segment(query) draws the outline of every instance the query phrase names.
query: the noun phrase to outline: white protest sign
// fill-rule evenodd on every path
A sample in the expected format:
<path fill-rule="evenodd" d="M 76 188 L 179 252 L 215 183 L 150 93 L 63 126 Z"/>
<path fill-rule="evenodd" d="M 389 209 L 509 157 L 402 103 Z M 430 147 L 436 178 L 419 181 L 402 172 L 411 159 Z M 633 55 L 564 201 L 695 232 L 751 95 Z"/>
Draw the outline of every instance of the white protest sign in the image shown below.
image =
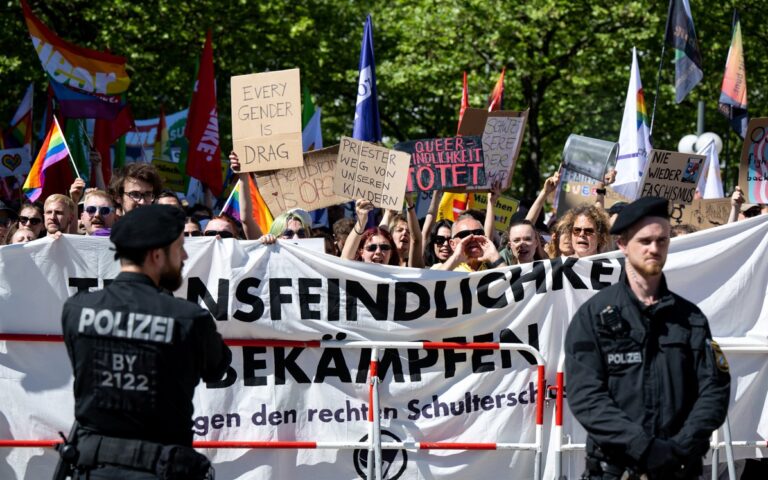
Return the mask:
<path fill-rule="evenodd" d="M 303 162 L 302 151 L 301 109 L 300 80 L 299 69 L 288 70 L 244 75 L 231 77 L 232 123 L 233 148 L 240 160 L 242 172 L 271 170 L 301 166 Z"/>
<path fill-rule="evenodd" d="M 649 154 L 640 197 L 654 196 L 668 199 L 670 203 L 691 204 L 694 199 L 694 193 L 706 159 L 703 155 L 657 150 L 653 149 Z"/>
<path fill-rule="evenodd" d="M 410 154 L 385 148 L 368 142 L 359 141 L 349 137 L 342 137 L 339 150 L 333 187 L 334 193 L 350 199 L 366 199 L 372 202 L 375 207 L 398 210 L 402 208 L 407 183 L 410 160 Z"/>
<path fill-rule="evenodd" d="M 294 168 L 277 170 L 256 174 L 256 180 L 260 193 L 273 215 L 278 215 L 291 209 L 298 208 L 309 211 L 343 203 L 347 198 L 336 194 L 332 191 L 339 146 L 337 145 L 304 153 L 304 165 Z"/>

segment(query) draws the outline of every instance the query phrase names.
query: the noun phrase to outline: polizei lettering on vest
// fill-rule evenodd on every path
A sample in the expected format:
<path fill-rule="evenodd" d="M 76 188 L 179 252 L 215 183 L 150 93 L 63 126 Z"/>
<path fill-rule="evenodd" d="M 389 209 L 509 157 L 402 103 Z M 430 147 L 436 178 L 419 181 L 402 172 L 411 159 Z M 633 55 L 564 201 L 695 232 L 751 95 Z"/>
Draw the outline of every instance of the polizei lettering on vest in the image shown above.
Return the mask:
<path fill-rule="evenodd" d="M 163 343 L 171 343 L 175 322 L 174 318 L 148 314 L 132 312 L 113 311 L 108 309 L 97 310 L 85 307 L 81 312 L 78 329 L 79 333 L 90 335 L 107 336 L 119 338 L 135 339 Z"/>

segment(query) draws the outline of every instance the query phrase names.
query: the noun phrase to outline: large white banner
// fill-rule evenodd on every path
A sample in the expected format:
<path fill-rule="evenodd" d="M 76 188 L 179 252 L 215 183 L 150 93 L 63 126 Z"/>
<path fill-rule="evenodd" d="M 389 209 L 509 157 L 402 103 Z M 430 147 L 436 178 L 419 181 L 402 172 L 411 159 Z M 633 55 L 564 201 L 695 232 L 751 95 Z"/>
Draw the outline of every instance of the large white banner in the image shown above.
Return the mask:
<path fill-rule="evenodd" d="M 555 260 L 472 274 L 431 271 L 353 263 L 281 243 L 274 245 L 195 237 L 186 243 L 185 283 L 177 293 L 208 308 L 224 338 L 311 340 L 328 339 L 395 341 L 493 341 L 524 342 L 538 348 L 547 362 L 547 382 L 552 386 L 568 321 L 579 305 L 604 286 L 618 280 L 622 263 L 616 253 L 588 260 Z M 197 387 L 194 424 L 195 440 L 290 441 L 360 441 L 367 437 L 368 351 L 330 349 L 235 347 L 231 371 L 221 383 Z M 534 360 L 517 352 L 389 349 L 381 351 L 381 396 L 383 441 L 534 443 L 536 368 Z M 698 304 L 709 317 L 713 332 L 723 345 L 768 347 L 768 217 L 764 216 L 673 240 L 666 270 L 670 288 Z M 119 270 L 107 239 L 67 236 L 0 248 L 0 333 L 60 334 L 61 303 L 79 289 L 98 289 Z M 0 341 L 0 439 L 40 440 L 57 438 L 57 431 L 68 432 L 73 418 L 72 372 L 62 343 Z M 366 454 L 350 450 L 277 450 L 211 449 L 203 451 L 214 461 L 219 479 L 313 478 L 319 480 L 364 478 Z M 533 477 L 532 451 L 384 451 L 384 468 L 387 479 Z M 729 354 L 732 372 L 731 425 L 734 440 L 768 439 L 768 354 Z M 0 448 L 0 479 L 34 479 L 49 476 L 57 459 L 53 450 L 40 448 Z M 544 478 L 553 478 L 552 417 L 555 401 L 546 402 Z M 566 411 L 564 426 L 565 442 L 584 443 L 584 433 Z M 581 473 L 582 452 L 566 453 L 563 473 L 574 479 Z M 737 456 L 755 457 L 755 448 L 737 450 Z"/>

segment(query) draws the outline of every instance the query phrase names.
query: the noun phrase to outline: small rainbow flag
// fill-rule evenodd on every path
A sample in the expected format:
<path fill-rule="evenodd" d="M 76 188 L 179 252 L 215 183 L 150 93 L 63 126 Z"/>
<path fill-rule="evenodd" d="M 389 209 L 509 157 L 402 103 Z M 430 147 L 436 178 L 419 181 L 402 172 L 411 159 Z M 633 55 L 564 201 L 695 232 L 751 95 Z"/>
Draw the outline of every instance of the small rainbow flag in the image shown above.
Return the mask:
<path fill-rule="evenodd" d="M 252 209 L 252 214 L 254 219 L 264 233 L 268 232 L 274 219 L 269 209 L 261 196 L 252 176 L 248 175 L 249 180 L 250 197 Z M 226 214 L 235 219 L 242 221 L 240 214 L 240 207 L 242 186 L 242 182 L 240 179 L 233 189 L 229 198 L 222 209 L 222 214 Z"/>
<path fill-rule="evenodd" d="M 42 192 L 45 180 L 45 170 L 54 164 L 67 158 L 70 154 L 65 141 L 64 136 L 57 121 L 54 116 L 54 121 L 34 162 L 23 186 L 24 193 L 32 202 L 37 201 Z"/>

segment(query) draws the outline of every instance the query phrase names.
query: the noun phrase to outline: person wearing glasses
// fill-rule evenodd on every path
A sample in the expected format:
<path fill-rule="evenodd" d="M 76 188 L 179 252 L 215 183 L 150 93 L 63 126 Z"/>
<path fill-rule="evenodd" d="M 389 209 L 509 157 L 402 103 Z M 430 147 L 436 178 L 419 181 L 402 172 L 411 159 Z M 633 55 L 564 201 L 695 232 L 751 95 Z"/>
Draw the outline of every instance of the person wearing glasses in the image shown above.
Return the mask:
<path fill-rule="evenodd" d="M 600 209 L 594 206 L 580 206 L 572 210 L 573 222 L 570 227 L 571 235 L 571 245 L 574 251 L 573 257 L 582 258 L 604 252 L 610 245 L 609 224 L 609 220 L 606 214 Z"/>
<path fill-rule="evenodd" d="M 120 214 L 123 215 L 137 207 L 151 205 L 159 195 L 162 189 L 162 180 L 154 165 L 143 163 L 131 163 L 116 173 L 110 182 L 109 191 L 120 210 Z"/>
<path fill-rule="evenodd" d="M 437 268 L 436 266 L 441 264 L 447 260 L 454 253 L 450 242 L 452 234 L 452 228 L 453 222 L 444 219 L 439 221 L 432 227 L 425 251 L 425 262 L 428 268 Z"/>
<path fill-rule="evenodd" d="M 37 202 L 33 203 L 27 203 L 22 205 L 18 218 L 19 227 L 24 227 L 34 232 L 36 238 L 40 238 L 42 235 L 44 215 L 44 211 L 42 205 Z"/>
<path fill-rule="evenodd" d="M 85 195 L 83 212 L 80 219 L 85 229 L 85 235 L 104 236 L 109 236 L 112 227 L 116 219 L 115 208 L 111 197 L 105 191 L 99 190 L 90 190 Z"/>
<path fill-rule="evenodd" d="M 200 222 L 194 217 L 187 216 L 185 220 L 184 229 L 184 237 L 199 237 L 203 235 L 200 224 Z"/>
<path fill-rule="evenodd" d="M 237 238 L 237 227 L 234 221 L 226 215 L 219 215 L 212 218 L 206 225 L 203 235 L 207 237 L 215 236 L 218 239 L 222 239 Z"/>
<path fill-rule="evenodd" d="M 349 260 L 361 261 L 365 263 L 373 263 L 400 266 L 400 257 L 395 247 L 394 241 L 390 233 L 385 228 L 377 227 L 364 230 L 368 220 L 368 216 L 374 207 L 370 201 L 360 198 L 356 203 L 357 220 L 345 243 L 342 253 L 341 258 Z"/>
<path fill-rule="evenodd" d="M 492 241 L 486 237 L 482 223 L 469 213 L 462 213 L 452 227 L 452 237 L 450 241 L 453 252 L 449 259 L 433 269 L 440 270 L 447 270 L 467 272 L 472 272 L 507 266 Z"/>

